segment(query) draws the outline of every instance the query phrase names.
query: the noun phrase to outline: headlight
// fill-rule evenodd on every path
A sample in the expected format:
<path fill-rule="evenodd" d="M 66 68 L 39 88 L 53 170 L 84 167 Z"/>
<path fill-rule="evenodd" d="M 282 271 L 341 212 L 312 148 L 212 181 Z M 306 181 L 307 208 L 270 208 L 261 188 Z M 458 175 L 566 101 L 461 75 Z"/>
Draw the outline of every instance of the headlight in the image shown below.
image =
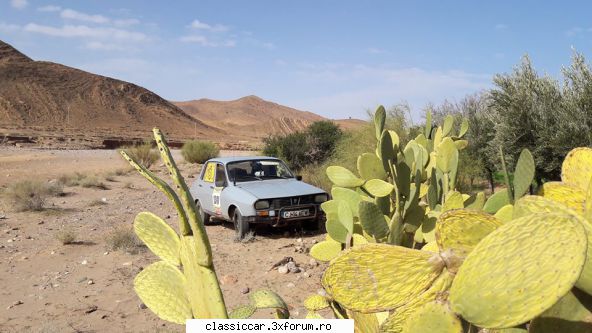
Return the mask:
<path fill-rule="evenodd" d="M 266 209 L 270 207 L 270 202 L 266 200 L 260 200 L 255 203 L 255 209 L 259 210 L 262 209 Z"/>
<path fill-rule="evenodd" d="M 315 203 L 322 203 L 328 200 L 328 195 L 326 194 L 317 194 L 319 195 L 315 195 L 314 200 Z"/>

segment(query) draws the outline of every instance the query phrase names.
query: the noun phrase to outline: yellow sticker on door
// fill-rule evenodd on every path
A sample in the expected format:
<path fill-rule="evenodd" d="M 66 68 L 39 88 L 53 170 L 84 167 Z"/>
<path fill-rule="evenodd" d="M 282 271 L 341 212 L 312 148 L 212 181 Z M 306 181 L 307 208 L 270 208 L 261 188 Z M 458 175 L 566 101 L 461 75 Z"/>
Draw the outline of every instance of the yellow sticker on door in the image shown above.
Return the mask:
<path fill-rule="evenodd" d="M 209 162 L 206 167 L 205 173 L 203 179 L 206 182 L 213 183 L 215 179 L 215 174 L 216 164 L 212 162 Z"/>

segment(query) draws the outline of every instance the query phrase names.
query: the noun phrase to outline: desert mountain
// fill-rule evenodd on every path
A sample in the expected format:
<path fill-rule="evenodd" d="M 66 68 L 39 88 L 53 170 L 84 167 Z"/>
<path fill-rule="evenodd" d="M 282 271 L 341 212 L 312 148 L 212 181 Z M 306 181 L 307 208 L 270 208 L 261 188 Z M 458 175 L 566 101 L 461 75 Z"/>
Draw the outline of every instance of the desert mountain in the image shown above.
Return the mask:
<path fill-rule="evenodd" d="M 90 73 L 63 65 L 49 62 L 32 60 L 8 44 L 0 41 L 0 129 L 8 130 L 32 130 L 61 135 L 71 132 L 92 136 L 132 138 L 151 136 L 150 130 L 156 125 L 171 136 L 179 138 L 219 136 L 225 132 L 217 128 L 203 123 L 188 115 L 175 105 L 146 89 L 131 83 Z"/>
<path fill-rule="evenodd" d="M 261 139 L 271 134 L 286 134 L 305 129 L 310 123 L 327 119 L 319 115 L 306 111 L 302 111 L 262 99 L 256 96 L 247 96 L 236 100 L 228 101 L 219 101 L 208 99 L 203 99 L 181 102 L 173 102 L 191 116 L 206 124 L 227 129 L 227 131 L 246 139 Z M 357 126 L 363 121 L 349 120 L 335 121 L 346 130 Z"/>

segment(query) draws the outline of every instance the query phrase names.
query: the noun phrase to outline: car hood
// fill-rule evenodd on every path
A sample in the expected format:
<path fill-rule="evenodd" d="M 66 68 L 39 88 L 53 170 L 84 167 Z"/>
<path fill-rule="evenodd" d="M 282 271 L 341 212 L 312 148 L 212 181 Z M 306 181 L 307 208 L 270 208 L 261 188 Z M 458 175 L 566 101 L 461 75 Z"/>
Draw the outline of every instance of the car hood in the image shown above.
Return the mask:
<path fill-rule="evenodd" d="M 323 190 L 301 181 L 298 181 L 294 179 L 276 179 L 272 180 L 257 181 L 237 183 L 236 187 L 246 191 L 257 197 L 258 199 L 279 198 L 297 196 L 325 193 Z"/>

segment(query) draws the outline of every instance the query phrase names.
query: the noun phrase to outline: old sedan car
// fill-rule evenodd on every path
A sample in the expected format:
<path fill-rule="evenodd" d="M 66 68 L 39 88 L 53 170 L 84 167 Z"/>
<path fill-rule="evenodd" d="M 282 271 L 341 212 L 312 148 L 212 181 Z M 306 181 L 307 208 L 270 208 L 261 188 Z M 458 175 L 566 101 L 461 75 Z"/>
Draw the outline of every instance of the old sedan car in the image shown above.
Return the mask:
<path fill-rule="evenodd" d="M 237 237 L 241 239 L 248 233 L 252 224 L 265 224 L 273 226 L 282 226 L 294 223 L 302 223 L 306 226 L 317 228 L 324 220 L 324 215 L 320 208 L 320 204 L 328 200 L 329 196 L 325 191 L 301 181 L 301 177 L 294 175 L 282 160 L 272 157 L 224 157 L 211 159 L 206 162 L 197 180 L 193 183 L 191 190 L 198 211 L 205 224 L 213 217 L 233 222 L 237 233 Z"/>

